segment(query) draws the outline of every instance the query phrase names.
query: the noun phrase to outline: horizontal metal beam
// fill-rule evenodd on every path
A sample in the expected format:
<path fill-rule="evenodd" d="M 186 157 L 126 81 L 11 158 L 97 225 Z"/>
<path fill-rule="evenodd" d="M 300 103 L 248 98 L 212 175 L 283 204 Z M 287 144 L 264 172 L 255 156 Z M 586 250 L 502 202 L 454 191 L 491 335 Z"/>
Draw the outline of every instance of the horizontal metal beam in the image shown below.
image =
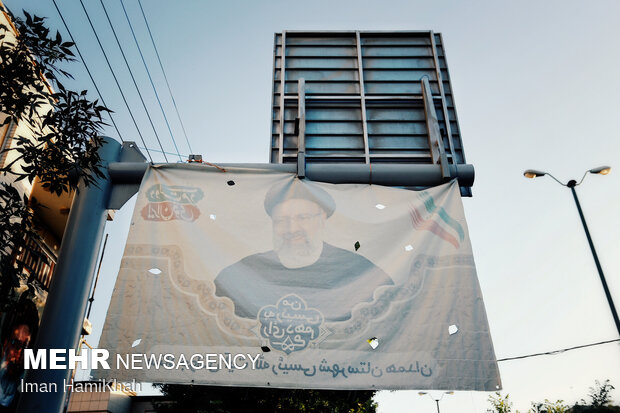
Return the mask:
<path fill-rule="evenodd" d="M 306 176 L 309 180 L 336 184 L 353 183 L 375 184 L 389 186 L 416 187 L 425 187 L 439 185 L 447 181 L 442 177 L 441 166 L 429 164 L 348 164 L 328 164 L 308 163 L 306 167 Z M 144 163 L 119 162 L 109 164 L 109 172 L 113 184 L 122 183 L 140 183 L 148 165 Z M 218 164 L 219 168 L 230 169 L 239 168 L 264 170 L 289 173 L 297 173 L 297 163 L 284 164 L 226 163 L 228 164 Z M 475 175 L 473 165 L 467 164 L 452 164 L 450 168 L 450 179 L 457 178 L 461 187 L 469 187 L 473 185 Z M 203 164 L 170 164 L 173 168 L 178 168 L 198 170 L 209 167 Z M 166 167 L 164 164 L 158 167 Z"/>

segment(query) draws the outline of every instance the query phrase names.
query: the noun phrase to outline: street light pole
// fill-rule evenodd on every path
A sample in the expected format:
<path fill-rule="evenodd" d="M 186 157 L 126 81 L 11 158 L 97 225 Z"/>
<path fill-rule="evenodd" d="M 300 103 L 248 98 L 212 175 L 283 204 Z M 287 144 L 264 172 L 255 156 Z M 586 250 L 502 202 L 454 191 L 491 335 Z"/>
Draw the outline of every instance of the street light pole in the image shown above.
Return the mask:
<path fill-rule="evenodd" d="M 620 321 L 610 292 L 597 254 L 588 228 L 575 188 L 577 184 L 575 180 L 571 180 L 566 184 L 571 190 L 586 236 L 600 277 L 607 300 L 609 304 L 616 327 L 619 335 L 620 335 Z"/>
<path fill-rule="evenodd" d="M 620 321 L 599 260 L 581 207 L 575 188 L 582 183 L 588 173 L 607 175 L 612 168 L 608 166 L 602 166 L 600 167 L 591 169 L 585 172 L 581 180 L 578 182 L 574 180 L 570 180 L 567 184 L 564 184 L 548 172 L 529 169 L 524 172 L 524 176 L 530 179 L 547 175 L 563 186 L 570 188 L 582 223 L 585 231 L 586 235 L 603 287 L 616 327 L 619 335 L 620 335 Z"/>
<path fill-rule="evenodd" d="M 447 394 L 451 395 L 455 393 L 452 391 L 447 391 L 442 393 L 440 398 L 437 399 L 430 394 L 426 392 L 421 391 L 417 393 L 421 396 L 426 395 L 428 395 L 430 398 L 436 402 L 437 413 L 440 413 L 439 403 L 442 399 L 445 394 Z"/>

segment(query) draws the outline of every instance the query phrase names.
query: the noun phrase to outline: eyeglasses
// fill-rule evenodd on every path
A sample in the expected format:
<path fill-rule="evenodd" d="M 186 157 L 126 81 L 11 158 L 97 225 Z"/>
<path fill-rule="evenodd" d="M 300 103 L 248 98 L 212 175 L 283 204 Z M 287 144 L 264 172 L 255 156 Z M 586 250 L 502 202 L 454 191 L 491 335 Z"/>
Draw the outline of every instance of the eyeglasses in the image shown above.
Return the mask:
<path fill-rule="evenodd" d="M 309 223 L 313 221 L 314 219 L 322 214 L 321 212 L 314 214 L 299 214 L 294 216 L 278 217 L 273 217 L 273 222 L 274 226 L 279 227 L 289 226 L 293 222 L 298 225 L 304 225 Z"/>

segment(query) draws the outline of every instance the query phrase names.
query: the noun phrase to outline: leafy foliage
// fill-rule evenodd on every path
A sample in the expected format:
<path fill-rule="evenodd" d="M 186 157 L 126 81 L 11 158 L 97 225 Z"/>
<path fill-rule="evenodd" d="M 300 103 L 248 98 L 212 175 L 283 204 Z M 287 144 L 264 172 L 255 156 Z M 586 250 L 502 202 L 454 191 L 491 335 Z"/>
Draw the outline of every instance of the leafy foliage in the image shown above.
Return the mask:
<path fill-rule="evenodd" d="M 5 174 L 15 175 L 17 180 L 26 179 L 31 182 L 37 177 L 45 188 L 58 195 L 76 188 L 80 179 L 87 185 L 95 183 L 97 179 L 103 176 L 98 149 L 103 143 L 100 132 L 104 124 L 102 116 L 109 109 L 88 100 L 85 91 L 78 93 L 66 89 L 58 78 L 71 76 L 61 68 L 62 64 L 74 60 L 71 50 L 73 43 L 64 41 L 58 32 L 53 37 L 44 23 L 44 19 L 24 12 L 25 20 L 12 16 L 20 35 L 12 39 L 10 28 L 0 24 L 0 111 L 8 115 L 3 123 L 13 122 L 27 125 L 30 133 L 26 136 L 15 137 L 16 147 L 8 150 L 15 151 L 18 156 L 14 161 L 0 169 Z M 49 89 L 45 80 L 49 81 L 58 91 L 54 93 Z"/>
<path fill-rule="evenodd" d="M 17 122 L 24 120 L 28 122 L 33 122 L 39 108 L 49 100 L 47 87 L 44 76 L 50 79 L 56 78 L 55 73 L 61 72 L 57 64 L 70 59 L 71 54 L 60 48 L 72 45 L 65 43 L 63 47 L 62 43 L 49 37 L 49 30 L 44 25 L 44 19 L 36 16 L 34 18 L 25 12 L 26 20 L 21 19 L 11 16 L 21 34 L 13 39 L 12 29 L 5 25 L 0 25 L 0 86 L 0 111 L 10 116 L 4 122 L 11 120 Z M 58 33 L 55 39 L 60 39 Z"/>
<path fill-rule="evenodd" d="M 59 196 L 77 188 L 80 181 L 87 186 L 96 183 L 103 175 L 102 164 L 98 150 L 104 142 L 100 135 L 103 125 L 102 115 L 110 110 L 88 99 L 86 90 L 78 93 L 65 88 L 59 79 L 72 77 L 61 67 L 74 60 L 72 49 L 73 43 L 64 41 L 59 33 L 52 34 L 46 26 L 44 18 L 31 15 L 24 11 L 24 19 L 10 15 L 17 31 L 7 25 L 0 24 L 0 112 L 3 120 L 0 125 L 19 124 L 22 135 L 14 136 L 11 147 L 4 150 L 12 152 L 11 161 L 0 168 L 0 172 L 12 178 L 13 183 L 22 180 L 32 183 L 37 179 L 45 189 Z M 14 301 L 13 292 L 23 272 L 24 264 L 17 259 L 20 251 L 27 251 L 30 256 L 46 259 L 38 248 L 32 248 L 33 242 L 40 239 L 33 209 L 37 201 L 20 194 L 11 183 L 0 184 L 0 311 L 6 311 Z"/>
<path fill-rule="evenodd" d="M 529 413 L 564 413 L 568 412 L 568 406 L 564 405 L 562 400 L 558 400 L 555 402 L 551 402 L 546 398 L 543 403 L 537 402 L 532 402 L 532 407 L 529 411 Z"/>
<path fill-rule="evenodd" d="M 572 407 L 569 408 L 562 400 L 552 402 L 547 399 L 542 402 L 531 402 L 532 407 L 527 413 L 620 413 L 620 406 L 611 406 L 611 392 L 615 387 L 607 380 L 601 384 L 597 379 L 594 387 L 589 388 L 589 395 L 590 400 L 588 403 L 583 399 Z M 498 391 L 494 396 L 490 396 L 488 399 L 494 409 L 488 409 L 487 412 L 506 413 L 512 412 L 512 403 L 509 399 L 509 395 L 503 396 Z"/>
<path fill-rule="evenodd" d="M 512 410 L 512 403 L 509 399 L 509 394 L 506 394 L 506 396 L 502 396 L 500 392 L 496 392 L 495 395 L 489 396 L 488 400 L 491 404 L 495 410 L 494 411 L 498 413 L 510 413 Z"/>
<path fill-rule="evenodd" d="M 259 413 L 285 412 L 328 413 L 376 413 L 377 404 L 372 401 L 375 391 L 343 391 L 321 390 L 299 390 L 252 388 L 217 387 L 209 386 L 191 386 L 167 384 L 158 385 L 165 396 L 166 402 L 157 403 L 156 411 L 160 413 L 171 412 L 202 413 L 224 413 L 245 411 Z"/>
<path fill-rule="evenodd" d="M 590 403 L 583 399 L 569 410 L 572 413 L 579 413 L 584 412 L 593 413 L 620 412 L 620 406 L 611 406 L 611 391 L 616 388 L 611 384 L 609 378 L 602 383 L 597 380 L 595 382 L 595 386 L 589 388 L 588 396 L 590 399 Z"/>
<path fill-rule="evenodd" d="M 33 240 L 39 240 L 36 223 L 33 212 L 27 197 L 21 196 L 15 188 L 8 184 L 1 182 L 0 187 L 0 239 L 0 253 L 0 289 L 0 311 L 5 312 L 13 302 L 13 291 L 19 284 L 19 276 L 23 269 L 23 263 L 14 258 L 13 252 L 25 248 L 24 241 L 27 237 Z"/>
<path fill-rule="evenodd" d="M 591 406 L 596 407 L 607 406 L 611 401 L 610 392 L 616 388 L 610 384 L 610 380 L 608 378 L 602 385 L 597 379 L 595 382 L 595 386 L 590 388 L 589 396 L 591 400 Z"/>
<path fill-rule="evenodd" d="M 103 140 L 93 119 L 101 119 L 101 111 L 106 109 L 86 99 L 84 91 L 79 94 L 65 89 L 60 84 L 60 91 L 51 95 L 56 101 L 55 107 L 46 114 L 42 122 L 45 129 L 34 131 L 35 139 L 20 136 L 16 138 L 17 146 L 14 150 L 21 155 L 4 169 L 10 169 L 16 162 L 22 162 L 21 171 L 15 170 L 11 173 L 17 176 L 16 180 L 27 179 L 32 182 L 36 176 L 40 181 L 43 187 L 58 195 L 76 188 L 81 177 L 87 185 L 96 182 L 96 178 L 103 178 L 103 174 L 99 166 L 101 160 L 97 150 L 102 145 Z M 62 143 L 58 140 L 62 135 Z"/>

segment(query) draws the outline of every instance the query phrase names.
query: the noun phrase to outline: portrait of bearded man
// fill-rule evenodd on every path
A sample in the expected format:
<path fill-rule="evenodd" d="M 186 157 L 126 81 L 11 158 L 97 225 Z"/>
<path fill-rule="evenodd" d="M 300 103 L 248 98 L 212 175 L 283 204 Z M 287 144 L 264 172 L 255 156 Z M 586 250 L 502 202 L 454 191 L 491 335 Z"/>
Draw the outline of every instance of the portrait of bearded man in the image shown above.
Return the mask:
<path fill-rule="evenodd" d="M 293 293 L 302 299 L 308 307 L 317 309 L 328 323 L 350 319 L 352 307 L 359 303 L 372 301 L 375 289 L 380 286 L 394 284 L 391 278 L 381 269 L 361 255 L 332 245 L 324 241 L 327 222 L 336 210 L 336 203 L 330 195 L 316 184 L 296 179 L 285 184 L 276 184 L 265 195 L 264 207 L 272 222 L 272 250 L 251 255 L 223 269 L 215 279 L 216 295 L 230 298 L 233 302 L 237 316 L 254 319 L 262 307 L 275 304 L 283 297 Z"/>

